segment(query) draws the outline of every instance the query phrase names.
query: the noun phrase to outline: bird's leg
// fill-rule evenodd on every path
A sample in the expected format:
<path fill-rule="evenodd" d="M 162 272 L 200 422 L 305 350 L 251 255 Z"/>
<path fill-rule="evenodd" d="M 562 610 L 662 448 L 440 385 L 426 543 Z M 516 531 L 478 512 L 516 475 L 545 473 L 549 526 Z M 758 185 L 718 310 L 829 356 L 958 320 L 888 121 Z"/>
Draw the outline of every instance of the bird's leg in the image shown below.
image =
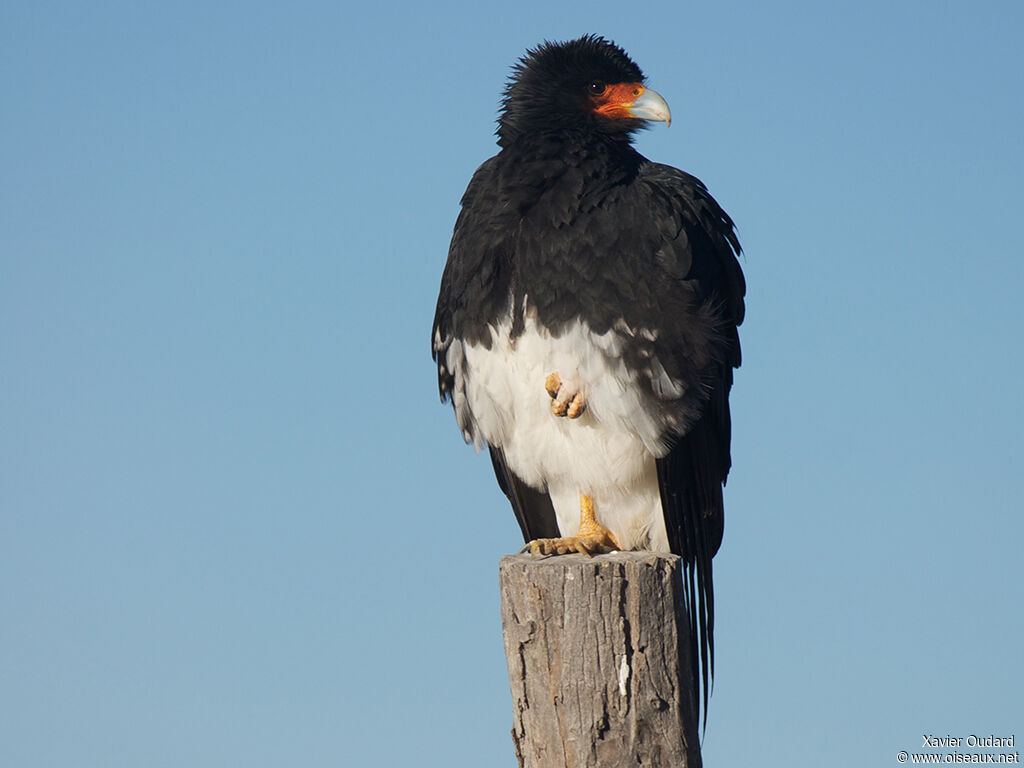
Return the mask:
<path fill-rule="evenodd" d="M 586 410 L 586 398 L 583 391 L 569 382 L 563 382 L 558 372 L 553 372 L 546 377 L 545 388 L 552 399 L 551 408 L 552 413 L 557 416 L 567 416 L 572 419 L 578 418 Z"/>
<path fill-rule="evenodd" d="M 549 555 L 579 552 L 589 557 L 596 553 L 604 553 L 620 550 L 619 545 L 613 533 L 596 521 L 593 497 L 580 494 L 580 525 L 576 534 L 571 537 L 536 539 L 528 543 L 521 551 L 529 550 L 533 554 Z"/>

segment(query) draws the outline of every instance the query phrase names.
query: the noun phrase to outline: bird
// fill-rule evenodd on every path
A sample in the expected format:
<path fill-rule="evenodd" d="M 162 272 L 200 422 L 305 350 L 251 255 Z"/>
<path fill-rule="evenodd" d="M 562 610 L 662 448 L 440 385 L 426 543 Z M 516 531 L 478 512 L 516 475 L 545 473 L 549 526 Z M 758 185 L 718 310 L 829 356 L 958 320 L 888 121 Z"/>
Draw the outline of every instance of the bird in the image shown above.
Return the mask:
<path fill-rule="evenodd" d="M 441 281 L 430 340 L 441 400 L 450 402 L 464 441 L 489 452 L 498 485 L 509 500 L 531 555 L 598 554 L 630 549 L 675 553 L 683 560 L 683 598 L 689 619 L 691 672 L 700 685 L 706 727 L 709 684 L 714 674 L 714 600 L 712 559 L 721 545 L 724 528 L 723 490 L 731 465 L 730 391 L 741 357 L 738 329 L 744 319 L 746 287 L 735 224 L 699 179 L 681 170 L 649 160 L 634 148 L 635 133 L 655 122 L 671 123 L 671 110 L 623 48 L 599 35 L 562 42 L 546 41 L 528 50 L 513 66 L 502 97 L 496 131 L 498 152 L 476 169 L 463 196 Z"/>

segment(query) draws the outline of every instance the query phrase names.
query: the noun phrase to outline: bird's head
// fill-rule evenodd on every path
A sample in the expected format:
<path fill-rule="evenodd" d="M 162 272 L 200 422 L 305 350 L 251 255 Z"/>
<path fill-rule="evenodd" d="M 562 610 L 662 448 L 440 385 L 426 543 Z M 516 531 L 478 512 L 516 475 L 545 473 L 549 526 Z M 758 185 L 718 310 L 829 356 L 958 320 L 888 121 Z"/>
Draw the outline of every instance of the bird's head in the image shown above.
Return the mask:
<path fill-rule="evenodd" d="M 621 48 L 599 36 L 588 35 L 573 41 L 557 43 L 546 42 L 531 50 L 516 64 L 505 90 L 497 133 L 503 146 L 523 135 L 569 131 L 601 134 L 626 140 L 647 121 L 671 121 L 669 106 L 658 93 L 646 87 L 642 71 Z"/>

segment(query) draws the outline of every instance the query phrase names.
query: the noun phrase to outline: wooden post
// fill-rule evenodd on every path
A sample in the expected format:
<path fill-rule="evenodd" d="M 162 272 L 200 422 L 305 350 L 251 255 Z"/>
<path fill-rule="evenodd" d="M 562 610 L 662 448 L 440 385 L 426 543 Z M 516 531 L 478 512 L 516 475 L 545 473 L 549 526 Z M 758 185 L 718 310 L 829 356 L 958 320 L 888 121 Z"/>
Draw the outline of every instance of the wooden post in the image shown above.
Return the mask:
<path fill-rule="evenodd" d="M 677 556 L 642 552 L 623 552 L 589 558 L 578 554 L 543 558 L 520 555 L 502 557 L 499 573 L 504 641 L 514 707 L 513 739 L 520 768 L 618 768 L 623 765 L 671 768 L 700 768 L 701 762 L 696 715 L 696 683 L 689 672 L 688 620 L 682 608 L 681 560 Z"/>

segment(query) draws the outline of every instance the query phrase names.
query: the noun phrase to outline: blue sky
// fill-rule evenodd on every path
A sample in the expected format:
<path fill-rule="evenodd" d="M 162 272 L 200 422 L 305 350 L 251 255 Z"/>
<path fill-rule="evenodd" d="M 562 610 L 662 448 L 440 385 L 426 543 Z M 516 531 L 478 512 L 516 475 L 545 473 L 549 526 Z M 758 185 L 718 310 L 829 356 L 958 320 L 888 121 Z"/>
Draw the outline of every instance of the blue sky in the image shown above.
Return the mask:
<path fill-rule="evenodd" d="M 674 121 L 639 136 L 641 152 L 699 175 L 739 224 L 749 288 L 743 364 L 734 391 L 734 468 L 727 491 L 726 538 L 716 562 L 718 671 L 703 752 L 707 765 L 890 765 L 926 733 L 1024 735 L 1021 431 L 1024 125 L 1019 3 L 431 4 L 96 3 L 7 2 L 0 27 L 0 621 L 0 764 L 15 766 L 513 765 L 511 710 L 498 616 L 497 559 L 520 546 L 518 529 L 485 459 L 462 444 L 449 409 L 438 405 L 428 341 L 433 305 L 461 192 L 475 167 L 494 152 L 495 109 L 510 64 L 534 43 L 599 32 L 624 45 L 672 107 Z"/>

